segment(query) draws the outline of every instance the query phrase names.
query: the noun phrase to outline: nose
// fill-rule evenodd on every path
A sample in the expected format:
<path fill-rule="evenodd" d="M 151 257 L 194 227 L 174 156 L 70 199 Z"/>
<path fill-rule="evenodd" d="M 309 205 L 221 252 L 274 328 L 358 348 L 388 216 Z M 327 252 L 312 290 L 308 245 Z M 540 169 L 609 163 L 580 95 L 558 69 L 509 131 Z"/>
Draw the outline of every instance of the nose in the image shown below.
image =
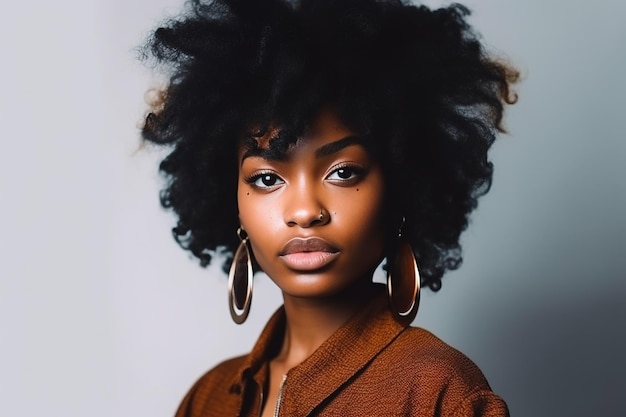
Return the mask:
<path fill-rule="evenodd" d="M 287 205 L 285 209 L 284 218 L 286 224 L 291 227 L 296 226 L 307 228 L 327 224 L 330 220 L 330 215 L 318 198 L 314 188 L 303 183 L 298 189 L 293 191 L 289 197 Z"/>

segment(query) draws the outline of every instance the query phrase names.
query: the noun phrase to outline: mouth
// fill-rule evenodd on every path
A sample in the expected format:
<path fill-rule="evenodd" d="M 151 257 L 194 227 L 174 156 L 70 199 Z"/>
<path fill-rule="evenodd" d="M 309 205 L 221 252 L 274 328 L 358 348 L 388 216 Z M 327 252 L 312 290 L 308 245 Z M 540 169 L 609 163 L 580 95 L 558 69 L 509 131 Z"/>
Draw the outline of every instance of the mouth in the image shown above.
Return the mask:
<path fill-rule="evenodd" d="M 330 244 L 324 240 L 319 238 L 294 238 L 289 241 L 282 249 L 279 255 L 285 264 L 291 269 L 302 271 L 313 271 L 324 267 L 331 263 L 339 254 L 339 249 Z"/>

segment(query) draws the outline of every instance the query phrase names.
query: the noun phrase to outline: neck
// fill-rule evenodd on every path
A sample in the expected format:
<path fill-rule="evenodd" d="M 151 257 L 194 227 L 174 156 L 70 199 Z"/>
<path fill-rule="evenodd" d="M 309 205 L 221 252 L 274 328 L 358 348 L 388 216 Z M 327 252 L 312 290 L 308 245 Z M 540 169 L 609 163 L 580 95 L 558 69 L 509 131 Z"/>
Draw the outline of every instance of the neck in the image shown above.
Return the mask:
<path fill-rule="evenodd" d="M 373 296 L 373 285 L 369 282 L 351 287 L 348 291 L 332 297 L 318 298 L 308 298 L 294 297 L 283 293 L 285 311 L 287 320 L 284 340 L 280 352 L 274 360 L 275 364 L 280 364 L 285 371 L 299 364 L 307 358 L 338 329 L 357 312 L 365 306 Z"/>

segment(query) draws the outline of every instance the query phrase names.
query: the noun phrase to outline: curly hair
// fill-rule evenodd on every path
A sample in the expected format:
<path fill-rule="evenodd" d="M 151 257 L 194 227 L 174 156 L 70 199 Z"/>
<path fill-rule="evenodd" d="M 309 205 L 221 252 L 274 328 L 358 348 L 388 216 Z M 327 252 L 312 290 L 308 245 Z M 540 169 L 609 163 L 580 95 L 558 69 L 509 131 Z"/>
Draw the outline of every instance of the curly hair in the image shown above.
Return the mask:
<path fill-rule="evenodd" d="M 372 152 L 380 162 L 385 176 L 387 237 L 391 237 L 404 217 L 403 236 L 409 241 L 418 259 L 423 284 L 438 291 L 444 271 L 458 268 L 462 260 L 459 238 L 479 197 L 490 189 L 493 169 L 487 153 L 501 127 L 504 106 L 517 100 L 509 88 L 518 76 L 515 70 L 488 55 L 466 19 L 470 12 L 461 4 L 435 10 L 394 0 L 216 0 L 208 2 L 192 0 L 183 14 L 169 21 L 152 33 L 142 50 L 144 59 L 166 71 L 169 81 L 146 116 L 142 133 L 145 141 L 171 146 L 171 153 L 159 164 L 166 181 L 160 197 L 162 206 L 173 210 L 179 218 L 173 230 L 174 239 L 207 266 L 216 254 L 226 254 L 225 268 L 239 242 L 235 232 L 238 226 L 236 149 L 242 140 L 266 131 L 271 126 L 280 126 L 280 132 L 270 145 L 280 154 L 299 138 L 322 108 L 330 106 L 342 121 L 368 139 Z"/>

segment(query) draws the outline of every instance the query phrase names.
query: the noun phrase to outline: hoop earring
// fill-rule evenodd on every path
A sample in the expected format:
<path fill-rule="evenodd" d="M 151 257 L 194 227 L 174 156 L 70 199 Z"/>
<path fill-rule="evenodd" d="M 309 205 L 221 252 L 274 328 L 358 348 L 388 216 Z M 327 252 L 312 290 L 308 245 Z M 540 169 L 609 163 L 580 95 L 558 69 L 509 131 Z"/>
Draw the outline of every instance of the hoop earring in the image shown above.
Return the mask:
<path fill-rule="evenodd" d="M 421 285 L 418 265 L 412 249 L 406 240 L 402 238 L 402 227 L 406 219 L 403 218 L 398 234 L 398 240 L 393 255 L 393 259 L 389 259 L 390 265 L 387 271 L 387 285 L 389 301 L 393 312 L 401 319 L 411 321 L 416 317 L 419 306 Z M 412 289 L 403 288 L 402 284 L 406 285 L 406 282 L 413 282 Z"/>
<path fill-rule="evenodd" d="M 228 300 L 231 317 L 235 323 L 241 324 L 247 319 L 250 309 L 252 295 L 253 279 L 253 273 L 250 253 L 248 247 L 248 236 L 241 227 L 237 229 L 237 234 L 241 242 L 235 253 L 229 272 L 228 287 Z M 245 292 L 245 298 L 241 299 Z"/>

